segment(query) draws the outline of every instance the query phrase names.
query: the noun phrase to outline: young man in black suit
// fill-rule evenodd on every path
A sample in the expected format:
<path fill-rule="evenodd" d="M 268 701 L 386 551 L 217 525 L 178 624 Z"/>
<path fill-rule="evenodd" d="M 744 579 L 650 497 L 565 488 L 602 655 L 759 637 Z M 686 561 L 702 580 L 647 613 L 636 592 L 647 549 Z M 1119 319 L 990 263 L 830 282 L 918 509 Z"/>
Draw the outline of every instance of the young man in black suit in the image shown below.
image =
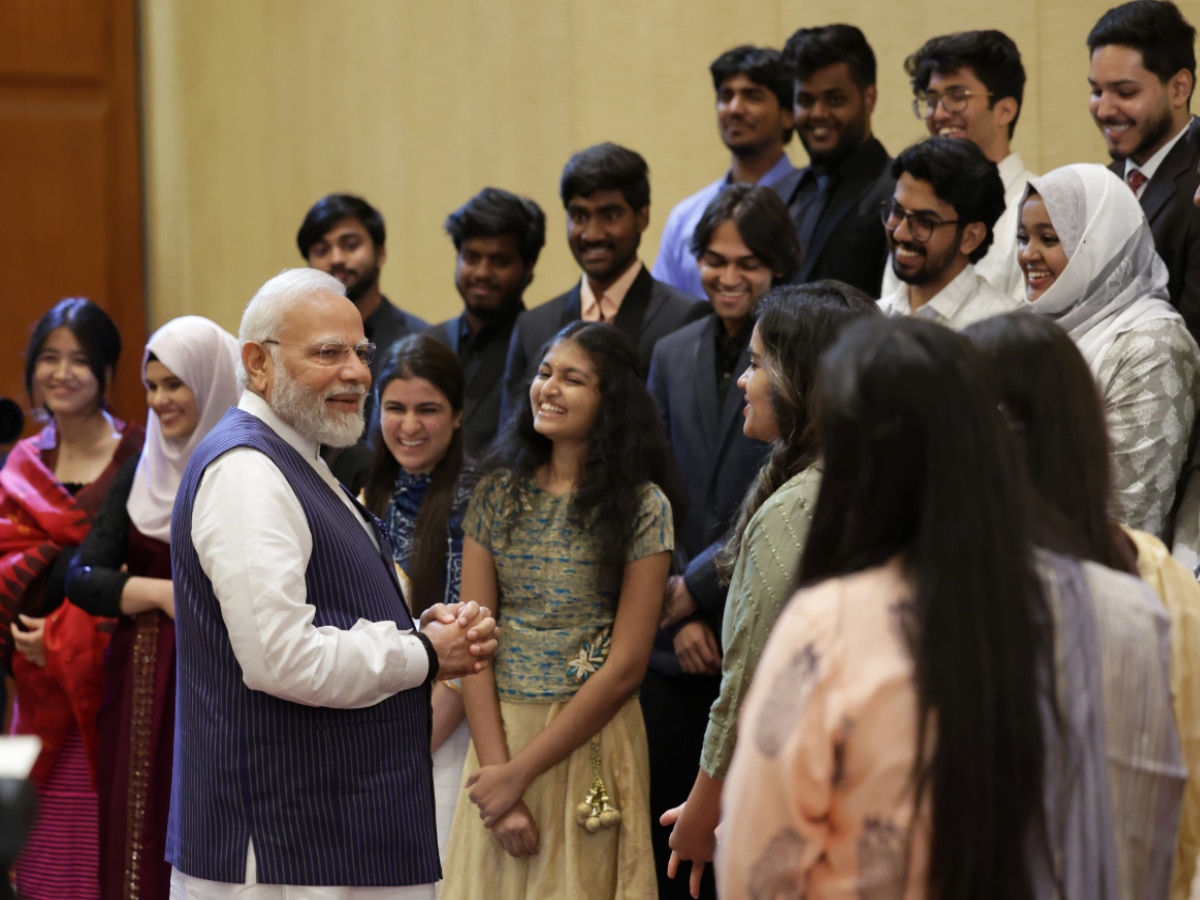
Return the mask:
<path fill-rule="evenodd" d="M 1170 0 L 1136 0 L 1106 11 L 1089 34 L 1091 100 L 1088 108 L 1101 131 L 1113 162 L 1110 167 L 1138 196 L 1155 238 L 1156 247 L 1169 272 L 1168 288 L 1171 302 L 1178 308 L 1193 336 L 1200 339 L 1200 214 L 1190 202 L 1200 180 L 1196 172 L 1200 148 L 1184 138 L 1192 121 L 1189 102 L 1195 85 L 1195 29 Z"/>
<path fill-rule="evenodd" d="M 783 52 L 795 70 L 794 118 L 796 131 L 810 159 L 810 165 L 796 173 L 796 187 L 787 199 L 801 245 L 802 261 L 796 281 L 802 283 L 830 277 L 854 285 L 872 296 L 879 296 L 889 248 L 878 224 L 880 205 L 891 196 L 896 181 L 890 174 L 891 160 L 882 144 L 871 133 L 871 118 L 876 102 L 876 59 L 861 30 L 848 24 L 799 29 L 788 41 Z"/>
<path fill-rule="evenodd" d="M 661 624 L 640 695 L 650 750 L 652 834 L 661 900 L 682 900 L 689 896 L 687 877 L 667 878 L 671 828 L 659 825 L 658 815 L 683 801 L 689 795 L 700 759 L 709 710 L 719 691 L 722 653 L 720 639 L 727 588 L 717 576 L 716 559 L 738 507 L 767 456 L 768 445 L 744 436 L 743 392 L 735 383 L 750 362 L 749 344 L 757 302 L 773 286 L 791 279 L 799 263 L 799 247 L 786 207 L 770 186 L 732 185 L 722 190 L 707 204 L 689 241 L 693 261 L 708 299 L 709 314 L 660 340 L 653 351 L 648 384 L 671 444 L 680 483 L 686 491 L 687 520 L 676 536 L 677 573 L 669 579 Z M 710 867 L 701 882 L 701 898 L 716 896 Z"/>
<path fill-rule="evenodd" d="M 649 222 L 650 190 L 646 161 L 633 150 L 605 142 L 574 154 L 563 170 L 559 192 L 567 214 L 567 237 L 570 248 L 583 273 L 579 282 L 567 292 L 519 316 L 511 338 L 505 372 L 505 405 L 500 416 L 502 424 L 514 402 L 528 402 L 519 396 L 537 367 L 539 349 L 564 326 L 579 319 L 609 322 L 623 331 L 638 345 L 646 365 L 657 339 L 706 314 L 708 305 L 653 279 L 638 257 L 640 239 Z"/>
<path fill-rule="evenodd" d="M 500 415 L 503 379 L 508 347 L 517 317 L 526 309 L 522 296 L 534 277 L 534 269 L 545 239 L 545 217 L 540 207 L 534 201 L 488 186 L 447 217 L 445 228 L 456 248 L 455 284 L 465 306 L 462 315 L 432 327 L 428 333 L 452 348 L 463 363 L 465 383 L 464 433 L 468 455 L 481 456 L 496 434 Z"/>

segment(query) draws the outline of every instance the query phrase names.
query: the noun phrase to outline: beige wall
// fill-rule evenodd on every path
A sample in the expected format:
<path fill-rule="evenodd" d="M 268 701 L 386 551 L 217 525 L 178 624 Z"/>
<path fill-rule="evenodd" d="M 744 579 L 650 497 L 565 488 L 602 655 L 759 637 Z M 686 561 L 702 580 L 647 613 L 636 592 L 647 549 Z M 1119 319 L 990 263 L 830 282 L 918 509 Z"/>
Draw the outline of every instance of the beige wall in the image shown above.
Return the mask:
<path fill-rule="evenodd" d="M 716 135 L 707 65 L 723 50 L 743 42 L 780 46 L 795 28 L 844 20 L 862 26 L 880 61 L 875 131 L 893 153 L 923 136 L 923 125 L 911 115 L 902 59 L 932 34 L 971 28 L 998 27 L 1013 37 L 1022 50 L 1029 82 L 1014 146 L 1036 172 L 1077 160 L 1105 160 L 1103 146 L 1087 114 L 1085 35 L 1110 0 L 961 0 L 957 3 L 881 0 L 306 0 L 148 0 L 142 3 L 151 327 L 183 313 L 207 314 L 232 329 L 252 291 L 280 268 L 300 264 L 293 237 L 307 207 L 325 192 L 360 192 L 384 213 L 390 230 L 382 285 L 393 300 L 433 322 L 458 314 L 451 244 L 440 228 L 445 216 L 485 184 L 503 187 L 537 199 L 548 215 L 548 241 L 527 299 L 536 304 L 566 289 L 578 274 L 564 240 L 564 216 L 556 195 L 559 170 L 572 151 L 606 139 L 636 148 L 650 163 L 654 204 L 641 258 L 653 262 L 663 221 L 673 203 L 722 174 L 728 159 Z M 1200 0 L 1180 3 L 1189 20 L 1200 25 Z M 797 142 L 790 152 L 799 165 L 804 155 Z"/>

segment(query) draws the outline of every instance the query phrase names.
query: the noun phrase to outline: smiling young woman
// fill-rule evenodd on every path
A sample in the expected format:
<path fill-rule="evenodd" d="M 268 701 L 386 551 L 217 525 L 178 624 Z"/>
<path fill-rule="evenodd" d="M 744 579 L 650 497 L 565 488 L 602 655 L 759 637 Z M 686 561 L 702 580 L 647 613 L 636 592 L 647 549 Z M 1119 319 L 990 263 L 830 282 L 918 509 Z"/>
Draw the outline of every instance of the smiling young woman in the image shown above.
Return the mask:
<path fill-rule="evenodd" d="M 459 603 L 462 566 L 463 518 L 477 476 L 465 464 L 465 439 L 462 427 L 465 384 L 463 368 L 455 352 L 428 335 L 413 335 L 400 340 L 387 355 L 380 368 L 377 390 L 381 434 L 369 467 L 361 500 L 382 520 L 406 588 L 406 598 L 415 619 L 434 603 Z M 439 850 L 444 857 L 469 739 L 460 685 L 439 682 L 433 686 L 433 762 Z"/>
<path fill-rule="evenodd" d="M 669 448 L 641 377 L 638 350 L 622 332 L 610 325 L 578 321 L 564 328 L 543 350 L 526 402 L 499 437 L 465 519 L 462 596 L 498 608 L 505 635 L 494 668 L 463 681 L 473 742 L 446 857 L 453 860 L 440 895 L 451 900 L 477 897 L 482 882 L 496 898 L 554 897 L 649 898 L 657 896 L 650 832 L 648 754 L 637 692 L 650 656 L 674 543 L 673 476 Z"/>
<path fill-rule="evenodd" d="M 860 318 L 880 315 L 877 305 L 861 291 L 838 282 L 824 281 L 806 285 L 776 287 L 762 299 L 750 344 L 750 365 L 737 382 L 746 394 L 744 431 L 747 436 L 773 444 L 770 456 L 743 501 L 721 557 L 721 568 L 730 585 L 722 624 L 721 690 L 710 712 L 698 772 L 691 790 L 682 804 L 663 813 L 660 824 L 674 826 L 669 842 L 673 853 L 667 870 L 674 878 L 682 861 L 692 861 L 690 877 L 693 896 L 697 895 L 704 868 L 713 859 L 721 789 L 735 745 L 737 720 L 742 700 L 752 680 L 765 639 L 783 606 L 804 544 L 820 484 L 820 469 L 809 433 L 809 396 L 821 353 L 832 344 L 842 329 Z"/>
<path fill-rule="evenodd" d="M 61 301 L 37 322 L 26 353 L 25 382 L 34 406 L 50 420 L 40 433 L 19 443 L 7 458 L 0 480 L 0 584 L 0 620 L 6 627 L 19 615 L 19 623 L 0 630 L 0 641 L 15 682 L 13 733 L 37 735 L 43 746 L 32 775 L 38 793 L 38 818 L 14 871 L 20 896 L 34 898 L 77 897 L 83 900 L 99 896 L 95 715 L 101 701 L 102 679 L 92 677 L 108 640 L 90 616 L 64 600 L 67 567 L 126 460 L 137 455 L 143 441 L 142 427 L 117 420 L 108 411 L 103 397 L 120 355 L 121 339 L 110 317 L 91 301 L 77 298 Z"/>
<path fill-rule="evenodd" d="M 99 747 L 97 766 L 100 822 L 100 887 L 104 900 L 135 896 L 142 900 L 167 900 L 171 868 L 164 860 L 171 787 L 174 740 L 175 666 L 174 594 L 170 566 L 170 526 L 176 492 L 191 453 L 238 399 L 236 339 L 214 322 L 196 315 L 171 320 L 151 336 L 143 356 L 143 374 L 150 411 L 142 453 L 121 467 L 90 532 L 70 566 L 66 588 L 72 604 L 93 615 L 117 620 L 101 671 L 98 659 L 94 679 L 105 683 L 105 700 L 98 713 Z"/>
<path fill-rule="evenodd" d="M 1022 207 L 1021 260 L 1026 269 L 1032 310 L 1059 322 L 1079 347 L 1100 386 L 1113 454 L 1115 518 L 1128 526 L 1166 538 L 1179 478 L 1189 451 L 1189 441 L 1200 404 L 1200 350 L 1168 296 L 1168 272 L 1156 250 L 1155 241 L 1140 203 L 1120 178 L 1100 164 L 1071 164 L 1031 180 Z"/>

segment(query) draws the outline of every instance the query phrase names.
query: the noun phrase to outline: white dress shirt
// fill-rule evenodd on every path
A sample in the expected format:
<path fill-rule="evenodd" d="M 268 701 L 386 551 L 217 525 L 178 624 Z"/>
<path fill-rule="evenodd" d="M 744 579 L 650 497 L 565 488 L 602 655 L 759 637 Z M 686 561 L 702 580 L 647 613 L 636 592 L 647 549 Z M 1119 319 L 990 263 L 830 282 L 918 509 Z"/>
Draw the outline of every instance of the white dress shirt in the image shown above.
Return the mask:
<path fill-rule="evenodd" d="M 1026 290 L 1023 276 L 1017 260 L 1016 242 L 1020 219 L 1020 207 L 1029 181 L 1036 176 L 1025 167 L 1019 154 L 1011 153 L 997 165 L 1004 186 L 1006 208 L 993 228 L 993 242 L 984 258 L 975 264 L 978 274 L 995 287 L 1021 301 L 1026 301 Z"/>
<path fill-rule="evenodd" d="M 212 584 L 246 686 L 297 704 L 338 708 L 369 707 L 400 691 L 420 686 L 428 676 L 429 661 L 424 642 L 392 621 L 370 622 L 361 619 L 349 630 L 312 625 L 316 609 L 306 601 L 305 574 L 312 551 L 312 538 L 301 504 L 279 468 L 260 451 L 242 446 L 223 454 L 205 471 L 193 505 L 192 540 L 201 565 Z M 246 883 L 240 885 L 211 882 L 172 870 L 171 900 L 366 900 L 434 898 L 434 885 L 389 888 L 256 885 L 253 846 L 247 847 Z M 319 445 L 282 421 L 261 397 L 245 390 L 238 407 L 259 418 L 306 459 L 359 520 L 363 518 L 318 454 Z M 364 519 L 363 528 L 378 543 Z"/>
<path fill-rule="evenodd" d="M 888 316 L 901 316 L 914 315 L 959 331 L 977 321 L 1029 307 L 1026 302 L 998 290 L 980 276 L 973 265 L 968 264 L 950 283 L 931 300 L 913 312 L 910 305 L 908 294 L 909 285 L 901 282 L 898 288 L 878 301 L 879 308 Z"/>
<path fill-rule="evenodd" d="M 1019 154 L 1010 152 L 997 166 L 1004 186 L 1006 207 L 993 228 L 993 241 L 986 255 L 975 266 L 978 274 L 1000 291 L 1010 294 L 1016 300 L 1025 301 L 1026 297 L 1024 279 L 1016 258 L 1016 240 L 1020 217 L 1020 205 L 1029 181 L 1037 176 L 1026 168 Z M 895 293 L 902 283 L 895 274 L 890 257 L 884 273 L 882 296 L 887 297 Z"/>

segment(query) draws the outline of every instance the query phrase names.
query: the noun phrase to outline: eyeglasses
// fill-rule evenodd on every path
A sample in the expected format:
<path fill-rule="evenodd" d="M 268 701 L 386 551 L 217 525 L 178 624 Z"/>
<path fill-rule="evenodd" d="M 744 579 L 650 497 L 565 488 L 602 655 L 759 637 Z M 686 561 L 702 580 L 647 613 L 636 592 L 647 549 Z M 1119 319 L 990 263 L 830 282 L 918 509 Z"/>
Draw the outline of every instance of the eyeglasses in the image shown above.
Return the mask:
<path fill-rule="evenodd" d="M 310 345 L 268 339 L 258 342 L 264 344 L 274 344 L 282 346 L 292 346 L 304 348 L 309 358 L 320 365 L 330 367 L 343 365 L 352 351 L 365 366 L 370 366 L 375 354 L 376 346 L 373 342 L 364 341 L 352 346 L 341 342 L 329 342 Z"/>
<path fill-rule="evenodd" d="M 911 236 L 914 241 L 923 243 L 930 238 L 937 227 L 956 224 L 961 220 L 941 220 L 927 213 L 908 210 L 893 200 L 883 201 L 880 211 L 882 223 L 889 232 L 894 232 L 900 225 L 902 221 L 906 221 Z"/>
<path fill-rule="evenodd" d="M 932 91 L 928 91 L 916 96 L 912 102 L 912 109 L 917 118 L 924 120 L 933 116 L 939 103 L 947 114 L 955 114 L 964 111 L 972 97 L 992 97 L 994 93 L 972 91 L 968 89 L 959 87 L 951 87 L 941 94 Z"/>

